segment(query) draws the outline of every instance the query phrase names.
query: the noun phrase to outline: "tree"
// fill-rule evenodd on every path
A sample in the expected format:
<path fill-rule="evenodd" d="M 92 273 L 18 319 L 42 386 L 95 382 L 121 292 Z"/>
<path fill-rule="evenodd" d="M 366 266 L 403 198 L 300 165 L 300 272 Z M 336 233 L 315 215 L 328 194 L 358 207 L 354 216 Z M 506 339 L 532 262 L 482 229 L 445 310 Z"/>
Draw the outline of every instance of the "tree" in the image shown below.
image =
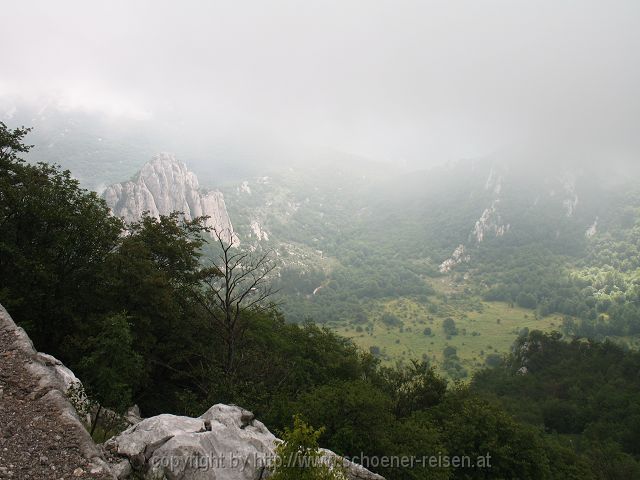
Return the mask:
<path fill-rule="evenodd" d="M 240 249 L 229 232 L 213 230 L 218 249 L 218 257 L 209 276 L 204 280 L 205 286 L 204 292 L 198 298 L 210 318 L 221 331 L 224 343 L 224 349 L 222 363 L 224 372 L 228 377 L 234 370 L 238 346 L 242 339 L 252 315 L 262 314 L 276 307 L 270 299 L 276 292 L 268 281 L 277 264 L 272 260 L 270 251 L 258 254 L 246 249 Z"/>
<path fill-rule="evenodd" d="M 91 430 L 92 435 L 100 418 L 103 407 L 109 408 L 121 414 L 132 404 L 132 393 L 141 375 L 142 359 L 134 350 L 133 339 L 130 329 L 129 319 L 124 313 L 106 317 L 99 324 L 99 330 L 91 337 L 87 339 L 87 354 L 81 363 L 80 368 L 89 396 L 99 404 Z"/>
<path fill-rule="evenodd" d="M 401 320 L 395 315 L 391 313 L 386 312 L 381 315 L 381 320 L 386 326 L 391 327 L 395 327 L 402 326 L 403 324 L 402 320 Z"/>
<path fill-rule="evenodd" d="M 447 381 L 436 373 L 434 368 L 429 366 L 428 362 L 413 360 L 406 366 L 401 366 L 394 368 L 382 368 L 381 372 L 384 380 L 387 392 L 395 401 L 395 415 L 400 418 L 407 417 L 416 411 L 427 409 L 441 402 L 447 390 Z"/>
<path fill-rule="evenodd" d="M 203 332 L 206 328 L 203 312 L 196 299 L 200 291 L 202 279 L 211 274 L 212 270 L 202 266 L 201 251 L 207 230 L 203 218 L 185 219 L 183 215 L 175 213 L 157 218 L 146 214 L 138 221 L 127 226 L 118 246 L 106 260 L 102 273 L 105 286 L 102 294 L 94 300 L 105 312 L 114 313 L 126 311 L 129 318 L 136 352 L 144 359 L 143 373 L 136 388 L 136 401 L 149 413 L 161 413 L 175 406 L 173 395 L 187 391 L 196 391 L 203 396 L 208 395 L 211 373 L 198 367 L 204 358 L 210 358 L 220 347 L 211 339 L 203 339 Z M 92 335 L 91 331 L 80 332 L 80 338 Z M 158 390 L 165 391 L 166 395 L 157 395 Z"/>
<path fill-rule="evenodd" d="M 519 424 L 509 416 L 495 404 L 470 394 L 466 387 L 457 386 L 448 393 L 446 400 L 429 411 L 422 412 L 427 423 L 436 423 L 445 434 L 441 437 L 447 451 L 474 459 L 489 454 L 489 463 L 480 468 L 473 466 L 458 469 L 455 473 L 455 478 L 531 478 L 540 479 L 551 478 L 551 471 L 542 438 L 538 430 Z"/>
<path fill-rule="evenodd" d="M 493 353 L 486 356 L 485 360 L 485 364 L 490 367 L 496 367 L 500 365 L 502 361 L 502 357 L 501 355 L 496 353 Z"/>
<path fill-rule="evenodd" d="M 368 382 L 361 380 L 349 380 L 320 386 L 299 396 L 296 411 L 300 412 L 313 423 L 326 426 L 326 430 L 321 437 L 323 445 L 339 454 L 353 457 L 363 452 L 373 455 L 385 455 L 390 449 L 388 434 L 392 429 L 395 419 L 393 412 L 393 401 L 385 392 Z"/>
<path fill-rule="evenodd" d="M 537 301 L 534 295 L 530 293 L 524 292 L 520 292 L 516 298 L 516 303 L 520 306 L 524 308 L 535 309 L 537 306 Z"/>
<path fill-rule="evenodd" d="M 440 433 L 436 424 L 421 410 L 408 417 L 398 420 L 394 425 L 389 433 L 391 445 L 389 455 L 396 458 L 417 458 L 427 455 L 446 455 L 447 451 L 441 437 L 446 436 L 446 432 Z M 378 473 L 389 479 L 408 480 L 442 480 L 454 478 L 452 469 L 448 467 L 433 467 L 426 461 L 419 466 L 413 465 L 405 466 L 399 463 L 393 464 L 386 468 L 382 467 Z"/>
<path fill-rule="evenodd" d="M 16 162 L 21 162 L 18 156 L 18 153 L 27 153 L 32 147 L 32 145 L 27 145 L 23 143 L 23 138 L 32 130 L 29 128 L 19 127 L 12 130 L 7 127 L 5 123 L 0 121 L 0 165 L 3 168 L 7 168 Z M 2 189 L 0 192 L 9 193 L 3 190 Z"/>
<path fill-rule="evenodd" d="M 57 167 L 42 163 L 31 165 L 18 158 L 18 154 L 27 152 L 31 148 L 22 142 L 29 129 L 22 128 L 9 130 L 4 123 L 0 123 L 0 249 L 0 301 L 25 328 L 39 348 L 60 356 L 62 352 L 65 337 L 71 334 L 95 312 L 95 300 L 101 287 L 99 272 L 106 258 L 118 243 L 123 222 L 111 216 L 105 202 L 94 193 L 82 189 L 68 171 L 62 171 Z"/>
<path fill-rule="evenodd" d="M 449 358 L 453 358 L 457 356 L 457 350 L 455 347 L 451 346 L 446 346 L 443 350 L 443 355 L 446 359 Z"/>
<path fill-rule="evenodd" d="M 458 334 L 458 331 L 455 322 L 452 318 L 447 318 L 443 321 L 442 325 L 444 332 L 448 335 L 453 336 Z"/>
<path fill-rule="evenodd" d="M 269 477 L 273 480 L 346 480 L 346 476 L 340 463 L 339 459 L 335 459 L 334 464 L 329 464 L 330 460 L 323 457 L 318 445 L 318 440 L 324 429 L 315 430 L 312 426 L 306 424 L 298 414 L 294 418 L 293 430 L 286 427 L 283 433 L 283 442 L 276 447 L 276 457 L 273 476 Z"/>

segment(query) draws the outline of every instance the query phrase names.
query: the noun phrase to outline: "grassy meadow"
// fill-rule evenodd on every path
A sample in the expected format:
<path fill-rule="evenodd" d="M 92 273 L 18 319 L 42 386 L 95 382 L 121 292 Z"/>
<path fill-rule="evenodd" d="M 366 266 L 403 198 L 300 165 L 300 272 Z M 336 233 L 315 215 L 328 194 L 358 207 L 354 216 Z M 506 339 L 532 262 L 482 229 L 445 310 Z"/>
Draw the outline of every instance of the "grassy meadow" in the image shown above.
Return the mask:
<path fill-rule="evenodd" d="M 331 327 L 340 334 L 353 339 L 355 343 L 367 350 L 372 349 L 386 364 L 404 360 L 427 358 L 440 369 L 445 360 L 444 351 L 447 346 L 456 348 L 457 362 L 471 374 L 486 364 L 487 357 L 506 354 L 521 331 L 526 328 L 547 331 L 560 330 L 562 318 L 559 314 L 538 318 L 534 311 L 501 302 L 485 302 L 473 296 L 458 295 L 451 289 L 444 293 L 446 286 L 442 284 L 438 286 L 439 294 L 426 304 L 406 297 L 372 302 L 367 307 L 368 323 L 360 325 L 350 324 L 336 324 Z M 458 334 L 445 331 L 444 325 L 445 319 L 453 319 Z"/>

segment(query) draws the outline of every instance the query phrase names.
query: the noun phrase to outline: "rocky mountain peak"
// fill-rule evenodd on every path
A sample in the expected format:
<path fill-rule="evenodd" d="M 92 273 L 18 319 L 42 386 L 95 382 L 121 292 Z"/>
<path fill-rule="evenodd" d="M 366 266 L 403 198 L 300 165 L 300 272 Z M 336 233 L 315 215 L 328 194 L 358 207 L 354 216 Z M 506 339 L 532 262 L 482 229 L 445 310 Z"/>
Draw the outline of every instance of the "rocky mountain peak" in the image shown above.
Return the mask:
<path fill-rule="evenodd" d="M 146 163 L 132 180 L 111 185 L 104 190 L 103 197 L 115 215 L 121 217 L 130 222 L 140 219 L 147 210 L 151 216 L 158 217 L 175 211 L 182 212 L 188 220 L 201 216 L 208 216 L 207 225 L 222 234 L 227 242 L 238 243 L 238 237 L 234 232 L 226 207 L 222 193 L 218 191 L 201 191 L 197 176 L 172 154 L 164 152 L 158 154 L 150 161 Z"/>

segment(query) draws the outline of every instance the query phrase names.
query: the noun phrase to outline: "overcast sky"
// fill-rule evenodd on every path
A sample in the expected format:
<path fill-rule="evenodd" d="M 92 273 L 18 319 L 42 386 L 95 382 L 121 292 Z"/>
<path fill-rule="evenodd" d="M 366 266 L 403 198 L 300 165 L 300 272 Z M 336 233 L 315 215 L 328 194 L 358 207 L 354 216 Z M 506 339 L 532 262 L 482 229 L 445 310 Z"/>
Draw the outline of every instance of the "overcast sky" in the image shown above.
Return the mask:
<path fill-rule="evenodd" d="M 282 141 L 331 147 L 376 158 L 422 163 L 480 156 L 528 142 L 562 150 L 579 149 L 604 158 L 611 156 L 635 158 L 640 142 L 640 0 L 418 1 L 205 1 L 20 1 L 3 1 L 0 34 L 0 93 L 27 96 L 56 95 L 72 106 L 161 121 L 174 119 L 195 130 L 225 132 L 249 141 L 254 133 Z"/>

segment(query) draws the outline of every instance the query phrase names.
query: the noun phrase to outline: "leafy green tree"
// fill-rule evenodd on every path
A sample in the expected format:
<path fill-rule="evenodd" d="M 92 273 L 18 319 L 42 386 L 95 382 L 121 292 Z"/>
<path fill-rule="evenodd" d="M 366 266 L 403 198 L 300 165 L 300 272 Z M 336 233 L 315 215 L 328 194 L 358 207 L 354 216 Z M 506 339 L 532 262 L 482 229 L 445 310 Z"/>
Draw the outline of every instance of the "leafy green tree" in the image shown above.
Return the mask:
<path fill-rule="evenodd" d="M 524 308 L 535 309 L 537 306 L 537 301 L 534 295 L 530 293 L 522 292 L 516 297 L 516 303 L 520 306 Z"/>
<path fill-rule="evenodd" d="M 394 424 L 393 403 L 390 397 L 370 383 L 362 380 L 353 380 L 346 382 L 338 382 L 321 386 L 301 395 L 298 399 L 296 410 L 300 412 L 313 423 L 325 425 L 326 429 L 321 438 L 323 444 L 337 453 L 351 457 L 366 452 L 371 455 L 383 455 L 390 450 L 388 433 Z"/>
<path fill-rule="evenodd" d="M 428 456 L 447 455 L 447 449 L 442 439 L 444 432 L 440 432 L 437 424 L 430 419 L 423 411 L 419 411 L 406 418 L 396 422 L 389 434 L 389 438 L 391 446 L 388 455 L 400 459 L 422 458 Z M 413 465 L 403 465 L 398 461 L 396 464 L 386 468 L 380 468 L 380 474 L 389 479 L 400 480 L 439 480 L 450 479 L 453 473 L 451 468 L 431 466 L 427 463 L 421 463 Z"/>
<path fill-rule="evenodd" d="M 640 478 L 640 462 L 632 456 L 621 451 L 620 446 L 613 442 L 605 442 L 591 443 L 585 453 L 590 468 L 595 478 L 627 479 L 636 478 Z"/>
<path fill-rule="evenodd" d="M 499 354 L 494 353 L 487 355 L 485 359 L 485 364 L 490 367 L 496 367 L 500 365 L 502 361 L 502 356 Z"/>
<path fill-rule="evenodd" d="M 143 358 L 143 375 L 139 380 L 135 394 L 140 405 L 148 414 L 165 412 L 175 407 L 179 393 L 194 392 L 203 399 L 208 396 L 213 371 L 207 368 L 200 368 L 202 358 L 214 357 L 220 348 L 214 331 L 208 339 L 204 338 L 207 326 L 202 312 L 195 299 L 201 287 L 201 280 L 212 274 L 211 270 L 203 267 L 201 261 L 201 249 L 205 242 L 206 227 L 202 218 L 187 220 L 177 212 L 156 218 L 146 215 L 139 221 L 127 226 L 126 233 L 103 266 L 104 291 L 98 300 L 103 311 L 112 311 L 116 308 L 126 311 L 129 318 L 136 352 Z M 80 336 L 90 335 L 89 331 L 81 331 Z M 157 395 L 157 389 L 164 391 L 164 395 Z"/>
<path fill-rule="evenodd" d="M 500 399 L 500 405 L 522 422 L 542 427 L 545 431 L 560 435 L 570 435 L 577 441 L 569 448 L 576 454 L 585 455 L 587 460 L 600 458 L 600 473 L 609 468 L 613 473 L 618 467 L 614 465 L 619 461 L 622 469 L 633 468 L 634 456 L 640 454 L 639 443 L 640 410 L 635 406 L 640 404 L 640 384 L 636 373 L 640 367 L 640 356 L 637 352 L 627 351 L 609 342 L 601 343 L 585 340 L 565 341 L 559 333 L 546 334 L 533 330 L 528 336 L 517 340 L 512 353 L 505 362 L 491 370 L 480 372 L 474 377 L 472 387 L 475 392 Z M 619 451 L 604 462 L 605 452 L 613 446 Z M 562 446 L 554 455 L 565 455 L 566 446 Z M 523 365 L 527 367 L 526 375 L 520 370 Z M 591 449 L 594 455 L 587 453 Z"/>
<path fill-rule="evenodd" d="M 448 335 L 453 336 L 458 334 L 458 330 L 456 326 L 455 321 L 451 318 L 447 318 L 443 321 L 442 325 L 444 332 Z"/>
<path fill-rule="evenodd" d="M 142 357 L 134 351 L 133 339 L 130 329 L 129 318 L 124 314 L 116 314 L 104 318 L 97 326 L 97 330 L 94 335 L 86 339 L 86 349 L 87 353 L 80 364 L 80 372 L 89 396 L 99 404 L 92 429 L 92 433 L 99 421 L 102 408 L 106 406 L 117 413 L 122 413 L 133 404 L 132 394 L 141 376 Z"/>
<path fill-rule="evenodd" d="M 402 365 L 395 368 L 382 368 L 381 374 L 384 381 L 383 387 L 387 393 L 395 402 L 394 414 L 400 418 L 406 417 L 419 410 L 425 410 L 438 404 L 443 400 L 447 390 L 447 381 L 436 373 L 434 368 L 429 366 L 427 362 L 420 362 L 413 360 L 407 365 Z"/>
<path fill-rule="evenodd" d="M 323 459 L 318 444 L 318 440 L 324 429 L 316 430 L 304 422 L 300 416 L 295 416 L 293 428 L 285 427 L 283 434 L 283 442 L 276 447 L 276 456 L 274 468 L 274 472 L 270 478 L 274 480 L 347 480 L 339 459 L 333 462 Z"/>
<path fill-rule="evenodd" d="M 29 129 L 20 128 L 10 131 L 4 123 L 0 123 L 0 268 L 0 300 L 26 329 L 39 348 L 57 355 L 63 353 L 63 340 L 95 312 L 95 301 L 101 288 L 99 272 L 104 261 L 117 244 L 122 226 L 120 220 L 110 216 L 107 206 L 95 193 L 83 190 L 69 172 L 46 164 L 29 165 L 17 157 L 21 153 L 26 153 L 29 147 L 22 142 Z"/>
<path fill-rule="evenodd" d="M 575 446 L 571 437 L 562 437 L 555 435 L 546 435 L 543 439 L 553 479 L 564 480 L 595 480 L 601 478 L 607 478 L 607 476 L 599 473 L 594 469 L 590 459 L 576 451 Z"/>
<path fill-rule="evenodd" d="M 381 320 L 386 326 L 391 327 L 397 327 L 402 326 L 403 322 L 396 315 L 386 312 L 381 315 Z"/>
<path fill-rule="evenodd" d="M 455 347 L 451 346 L 446 346 L 443 350 L 443 355 L 446 359 L 453 358 L 457 357 L 457 350 Z"/>
<path fill-rule="evenodd" d="M 494 404 L 473 395 L 464 387 L 458 387 L 450 393 L 444 401 L 427 414 L 432 422 L 436 422 L 445 434 L 443 440 L 446 449 L 453 454 L 469 456 L 473 461 L 481 456 L 490 455 L 490 468 L 478 468 L 473 466 L 455 470 L 455 478 L 531 478 L 540 479 L 551 478 L 551 470 L 542 437 L 534 428 L 521 425 Z"/>

